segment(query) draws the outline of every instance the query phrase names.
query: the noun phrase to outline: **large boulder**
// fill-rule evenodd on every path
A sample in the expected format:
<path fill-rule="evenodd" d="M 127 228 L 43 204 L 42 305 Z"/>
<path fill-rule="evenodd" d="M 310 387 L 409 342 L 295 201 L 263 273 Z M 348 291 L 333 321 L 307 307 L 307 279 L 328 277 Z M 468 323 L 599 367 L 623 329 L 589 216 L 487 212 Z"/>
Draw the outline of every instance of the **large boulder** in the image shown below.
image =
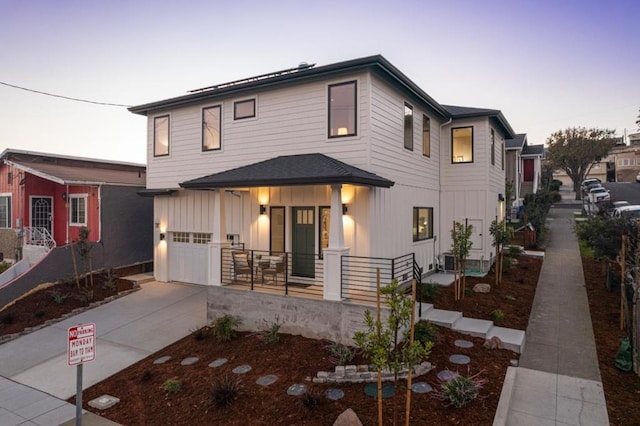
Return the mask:
<path fill-rule="evenodd" d="M 333 424 L 333 426 L 362 426 L 362 422 L 359 419 L 355 412 L 350 408 L 341 413 Z"/>
<path fill-rule="evenodd" d="M 479 283 L 475 284 L 473 288 L 472 287 L 473 292 L 478 293 L 489 293 L 491 289 L 491 285 L 486 283 Z"/>

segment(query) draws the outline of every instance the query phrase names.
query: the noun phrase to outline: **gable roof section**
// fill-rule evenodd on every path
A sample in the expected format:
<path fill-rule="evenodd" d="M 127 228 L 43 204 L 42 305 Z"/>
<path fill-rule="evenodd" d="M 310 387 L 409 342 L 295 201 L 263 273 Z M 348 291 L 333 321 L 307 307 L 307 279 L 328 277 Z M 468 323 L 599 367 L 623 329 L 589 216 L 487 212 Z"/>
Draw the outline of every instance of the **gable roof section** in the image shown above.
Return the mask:
<path fill-rule="evenodd" d="M 543 144 L 539 144 L 537 145 L 525 145 L 522 151 L 522 156 L 538 156 L 542 157 L 544 154 L 544 146 Z"/>
<path fill-rule="evenodd" d="M 287 186 L 337 184 L 347 184 L 371 186 L 388 188 L 394 185 L 394 182 L 327 156 L 323 154 L 315 153 L 298 155 L 281 156 L 245 166 L 180 183 L 181 187 L 191 189 L 202 189 L 271 186 Z"/>
<path fill-rule="evenodd" d="M 512 139 L 506 139 L 505 142 L 505 149 L 508 150 L 522 150 L 526 145 L 526 134 L 516 134 L 514 138 Z"/>
<path fill-rule="evenodd" d="M 141 164 L 117 162 L 103 160 L 65 156 L 18 150 L 6 149 L 0 156 L 4 163 L 10 165 L 33 175 L 61 184 L 107 184 L 125 186 L 146 186 L 146 166 Z"/>
<path fill-rule="evenodd" d="M 435 114 L 443 118 L 449 118 L 448 112 L 438 103 L 381 55 L 376 55 L 318 67 L 302 65 L 297 69 L 291 69 L 249 78 L 196 90 L 186 95 L 136 106 L 130 107 L 129 112 L 144 115 L 179 107 L 216 100 L 231 96 L 238 96 L 244 93 L 259 90 L 270 89 L 288 85 L 331 78 L 348 73 L 370 71 L 376 74 L 401 91 L 410 93 L 425 105 Z"/>
<path fill-rule="evenodd" d="M 496 122 L 503 132 L 505 136 L 505 139 L 512 139 L 516 137 L 516 134 L 500 110 L 482 108 L 466 107 L 462 106 L 442 105 L 449 113 L 452 119 L 479 118 L 485 117 Z"/>

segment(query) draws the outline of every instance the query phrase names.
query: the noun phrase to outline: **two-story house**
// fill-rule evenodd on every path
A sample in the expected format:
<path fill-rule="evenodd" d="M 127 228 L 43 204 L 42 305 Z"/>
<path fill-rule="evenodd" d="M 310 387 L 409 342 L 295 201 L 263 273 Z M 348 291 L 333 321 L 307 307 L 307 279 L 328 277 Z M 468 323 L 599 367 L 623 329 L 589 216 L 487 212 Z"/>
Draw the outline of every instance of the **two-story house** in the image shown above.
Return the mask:
<path fill-rule="evenodd" d="M 544 144 L 529 145 L 526 134 L 517 134 L 515 138 L 506 140 L 506 157 L 505 176 L 507 183 L 511 183 L 513 190 L 514 203 L 522 203 L 522 199 L 526 194 L 536 193 L 541 182 L 542 166 L 542 161 L 544 158 Z"/>
<path fill-rule="evenodd" d="M 209 308 L 211 317 L 235 309 L 243 313 L 244 321 L 258 326 L 275 317 L 302 329 L 323 322 L 323 330 L 314 335 L 339 339 L 346 335 L 343 306 L 375 300 L 376 269 L 381 271 L 383 284 L 394 278 L 407 282 L 412 276 L 434 272 L 451 246 L 452 221 L 465 222 L 474 227 L 471 259 L 479 269 L 489 266 L 494 255 L 489 228 L 492 220 L 504 213 L 504 143 L 516 135 L 500 110 L 442 106 L 382 56 L 372 56 L 319 67 L 303 64 L 295 68 L 195 90 L 183 96 L 132 107 L 130 111 L 148 117 L 148 180 L 144 195 L 154 196 L 154 244 L 155 278 L 160 281 L 180 281 L 209 285 Z M 292 304 L 281 298 L 286 294 L 306 297 Z M 273 294 L 239 292 L 242 287 Z"/>

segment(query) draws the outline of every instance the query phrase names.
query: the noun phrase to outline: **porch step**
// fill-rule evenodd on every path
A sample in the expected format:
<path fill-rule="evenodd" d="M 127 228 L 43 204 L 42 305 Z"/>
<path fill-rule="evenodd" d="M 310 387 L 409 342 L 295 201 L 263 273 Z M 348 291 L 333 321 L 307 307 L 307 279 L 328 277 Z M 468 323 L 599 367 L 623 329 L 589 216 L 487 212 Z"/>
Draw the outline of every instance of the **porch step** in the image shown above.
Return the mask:
<path fill-rule="evenodd" d="M 493 323 L 492 321 L 469 318 L 462 317 L 453 324 L 452 329 L 461 333 L 470 335 L 476 337 L 480 337 L 485 338 L 493 327 Z"/>
<path fill-rule="evenodd" d="M 517 353 L 522 353 L 525 347 L 526 335 L 525 331 L 494 326 L 489 332 L 485 338 L 489 339 L 496 336 L 502 341 L 502 347 L 513 351 Z"/>
<path fill-rule="evenodd" d="M 433 304 L 429 303 L 425 303 L 417 302 L 415 308 L 415 318 L 425 318 L 425 317 L 428 313 L 434 309 L 434 308 Z M 420 317 L 420 304 L 421 306 L 422 315 Z"/>
<path fill-rule="evenodd" d="M 454 323 L 463 317 L 461 312 L 452 311 L 436 309 L 432 309 L 425 315 L 423 311 L 423 315 L 422 318 L 427 320 L 437 325 L 449 328 L 452 328 Z"/>
<path fill-rule="evenodd" d="M 130 281 L 135 285 L 139 286 L 146 283 L 151 282 L 155 280 L 153 274 L 154 273 L 140 273 L 142 274 L 137 274 L 129 276 L 123 277 L 121 278 Z"/>

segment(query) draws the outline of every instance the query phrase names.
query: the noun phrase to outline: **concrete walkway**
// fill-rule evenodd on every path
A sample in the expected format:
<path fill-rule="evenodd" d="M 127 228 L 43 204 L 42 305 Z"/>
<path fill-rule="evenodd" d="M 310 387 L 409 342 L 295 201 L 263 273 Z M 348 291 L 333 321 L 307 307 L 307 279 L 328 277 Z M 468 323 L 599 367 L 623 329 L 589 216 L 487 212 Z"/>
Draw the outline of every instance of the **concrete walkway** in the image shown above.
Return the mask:
<path fill-rule="evenodd" d="M 580 210 L 580 205 L 561 205 L 551 208 L 547 223 L 550 235 L 526 333 L 526 345 L 517 368 L 509 367 L 495 419 L 494 425 L 544 426 L 549 425 L 589 425 L 600 426 L 609 424 L 604 394 L 601 381 L 589 308 L 577 238 L 573 231 L 573 210 Z"/>
<path fill-rule="evenodd" d="M 76 394 L 76 367 L 67 366 L 67 329 L 77 324 L 96 323 L 96 360 L 83 365 L 83 388 L 87 388 L 97 383 L 182 338 L 198 327 L 206 324 L 206 287 L 151 282 L 141 285 L 141 290 L 11 341 L 0 345 L 0 426 L 27 425 L 57 426 L 61 424 L 74 424 L 75 406 L 64 401 Z M 115 424 L 90 413 L 84 413 L 83 425 L 100 425 Z"/>

